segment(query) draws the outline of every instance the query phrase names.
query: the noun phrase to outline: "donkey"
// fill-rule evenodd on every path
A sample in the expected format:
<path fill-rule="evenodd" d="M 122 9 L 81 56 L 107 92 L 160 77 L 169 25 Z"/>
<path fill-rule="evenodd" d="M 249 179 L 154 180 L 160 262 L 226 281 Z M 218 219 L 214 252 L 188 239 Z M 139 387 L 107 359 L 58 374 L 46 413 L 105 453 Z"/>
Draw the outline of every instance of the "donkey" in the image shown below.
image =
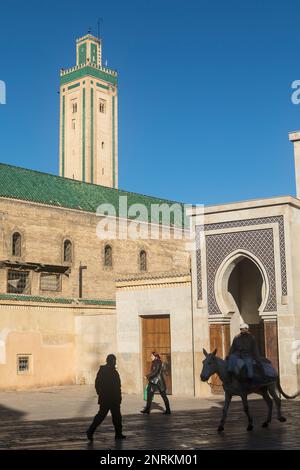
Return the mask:
<path fill-rule="evenodd" d="M 216 356 L 217 350 L 216 348 L 212 353 L 209 353 L 203 348 L 203 352 L 205 356 L 203 363 L 203 368 L 200 377 L 202 382 L 208 381 L 211 376 L 216 373 L 222 382 L 223 387 L 225 394 L 225 400 L 222 418 L 218 427 L 218 433 L 223 431 L 230 403 L 233 396 L 240 396 L 243 403 L 243 407 L 248 419 L 248 424 L 247 431 L 253 430 L 253 421 L 249 411 L 248 402 L 247 398 L 249 394 L 255 393 L 261 395 L 267 403 L 268 409 L 267 419 L 262 425 L 262 427 L 267 428 L 272 419 L 272 411 L 273 403 L 272 398 L 274 399 L 277 409 L 277 419 L 281 422 L 285 422 L 286 418 L 281 413 L 281 399 L 277 394 L 277 390 L 287 399 L 293 399 L 300 395 L 300 390 L 293 396 L 286 395 L 282 389 L 278 377 L 272 378 L 274 377 L 267 378 L 268 380 L 261 384 L 245 384 L 241 382 L 235 377 L 231 378 L 227 370 L 227 362 L 224 360 Z"/>

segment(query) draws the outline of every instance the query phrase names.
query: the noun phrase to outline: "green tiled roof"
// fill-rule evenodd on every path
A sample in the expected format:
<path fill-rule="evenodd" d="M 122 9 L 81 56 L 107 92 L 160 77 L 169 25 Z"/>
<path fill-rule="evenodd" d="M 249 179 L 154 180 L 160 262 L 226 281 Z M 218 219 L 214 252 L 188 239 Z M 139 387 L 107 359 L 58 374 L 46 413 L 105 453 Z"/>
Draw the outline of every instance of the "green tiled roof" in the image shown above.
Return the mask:
<path fill-rule="evenodd" d="M 62 207 L 91 212 L 95 213 L 99 205 L 105 203 L 109 203 L 114 206 L 118 216 L 119 202 L 119 196 L 127 196 L 128 207 L 136 203 L 145 205 L 148 210 L 149 218 L 151 214 L 151 204 L 168 204 L 170 207 L 175 201 L 166 200 L 102 186 L 83 182 L 54 175 L 0 163 L 0 197 L 4 197 Z M 161 223 L 161 212 L 158 220 L 154 220 L 155 223 Z M 171 223 L 174 223 L 173 218 L 173 214 L 171 214 Z M 183 211 L 183 204 L 181 204 L 182 209 Z"/>
<path fill-rule="evenodd" d="M 81 303 L 82 303 L 86 305 L 95 305 L 93 304 L 99 305 L 103 305 L 116 306 L 116 301 L 112 300 L 104 300 L 82 299 L 78 299 L 80 304 Z"/>
<path fill-rule="evenodd" d="M 19 294 L 0 294 L 0 300 L 26 301 L 47 303 L 51 303 L 70 304 L 75 303 L 87 305 L 96 305 L 111 306 L 115 306 L 116 302 L 113 300 L 90 299 L 86 299 L 80 298 L 81 299 L 69 298 L 49 297 L 39 296 L 35 296 Z"/>

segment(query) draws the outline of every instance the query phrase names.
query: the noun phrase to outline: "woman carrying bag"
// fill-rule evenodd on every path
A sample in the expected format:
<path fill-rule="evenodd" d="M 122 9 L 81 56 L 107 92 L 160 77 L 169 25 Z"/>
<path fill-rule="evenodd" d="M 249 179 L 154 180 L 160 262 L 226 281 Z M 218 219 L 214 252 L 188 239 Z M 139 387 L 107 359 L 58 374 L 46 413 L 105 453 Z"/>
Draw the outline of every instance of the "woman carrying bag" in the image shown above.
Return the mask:
<path fill-rule="evenodd" d="M 146 407 L 140 412 L 145 414 L 149 414 L 150 412 L 151 405 L 153 398 L 155 392 L 158 391 L 163 399 L 166 409 L 164 414 L 171 414 L 170 406 L 168 398 L 166 394 L 166 385 L 162 373 L 162 362 L 160 356 L 155 352 L 151 352 L 151 359 L 152 363 L 150 372 L 145 376 L 148 380 L 147 391 L 147 400 Z"/>

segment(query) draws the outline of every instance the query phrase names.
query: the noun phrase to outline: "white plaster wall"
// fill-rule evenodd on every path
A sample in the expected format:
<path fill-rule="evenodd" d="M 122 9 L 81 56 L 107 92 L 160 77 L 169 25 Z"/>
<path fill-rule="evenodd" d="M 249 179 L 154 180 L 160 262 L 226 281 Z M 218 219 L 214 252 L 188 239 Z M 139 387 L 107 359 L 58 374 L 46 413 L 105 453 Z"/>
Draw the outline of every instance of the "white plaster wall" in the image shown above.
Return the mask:
<path fill-rule="evenodd" d="M 140 327 L 140 316 L 147 315 L 170 315 L 172 375 L 172 392 L 174 396 L 187 395 L 194 395 L 193 370 L 192 327 L 191 302 L 191 289 L 189 285 L 177 287 L 147 288 L 132 290 L 117 290 L 117 342 L 118 360 L 123 386 L 123 391 L 129 393 L 142 393 L 143 384 L 142 377 L 142 341 Z"/>
<path fill-rule="evenodd" d="M 288 257 L 289 258 L 288 295 L 287 301 L 288 313 L 281 320 L 281 330 L 280 332 L 282 348 L 282 353 L 284 353 L 286 360 L 284 371 L 294 375 L 294 381 L 290 380 L 291 383 L 290 392 L 295 392 L 295 388 L 300 388 L 300 211 L 296 208 L 289 208 L 289 224 L 288 228 L 289 232 Z"/>
<path fill-rule="evenodd" d="M 75 317 L 75 326 L 76 362 L 76 384 L 93 384 L 100 365 L 105 364 L 107 355 L 116 353 L 116 318 L 115 313 L 109 314 L 100 313 L 98 314 L 89 314 L 79 315 Z"/>

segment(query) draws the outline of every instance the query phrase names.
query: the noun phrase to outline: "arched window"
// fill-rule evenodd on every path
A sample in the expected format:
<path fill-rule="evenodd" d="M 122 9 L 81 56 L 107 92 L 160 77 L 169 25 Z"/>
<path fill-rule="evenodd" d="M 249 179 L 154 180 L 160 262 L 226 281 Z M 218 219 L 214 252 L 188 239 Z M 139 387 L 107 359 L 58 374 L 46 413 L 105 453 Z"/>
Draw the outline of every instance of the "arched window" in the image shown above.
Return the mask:
<path fill-rule="evenodd" d="M 141 249 L 139 257 L 140 271 L 147 271 L 147 255 L 146 251 L 142 250 Z"/>
<path fill-rule="evenodd" d="M 107 267 L 111 267 L 112 265 L 112 247 L 110 245 L 106 245 L 104 249 L 104 266 Z"/>
<path fill-rule="evenodd" d="M 100 99 L 99 102 L 99 110 L 101 113 L 105 113 L 106 104 L 105 100 Z"/>
<path fill-rule="evenodd" d="M 112 247 L 110 245 L 106 245 L 104 249 L 104 266 L 109 267 L 113 266 L 112 265 Z"/>
<path fill-rule="evenodd" d="M 19 232 L 14 232 L 12 238 L 12 255 L 15 256 L 20 257 L 21 255 L 21 236 Z"/>
<path fill-rule="evenodd" d="M 69 240 L 65 240 L 64 243 L 64 262 L 72 262 L 72 242 Z"/>

